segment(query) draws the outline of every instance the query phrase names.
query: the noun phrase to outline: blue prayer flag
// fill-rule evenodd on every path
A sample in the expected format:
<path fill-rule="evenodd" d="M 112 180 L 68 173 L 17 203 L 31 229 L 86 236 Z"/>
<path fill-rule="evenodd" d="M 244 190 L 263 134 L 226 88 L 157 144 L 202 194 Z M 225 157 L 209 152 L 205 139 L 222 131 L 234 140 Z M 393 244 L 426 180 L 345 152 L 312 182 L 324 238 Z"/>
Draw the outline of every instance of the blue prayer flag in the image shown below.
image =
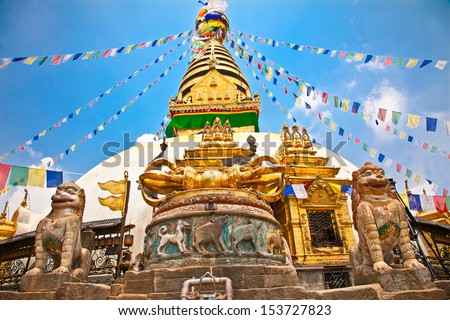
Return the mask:
<path fill-rule="evenodd" d="M 51 188 L 56 187 L 62 183 L 63 181 L 63 172 L 59 171 L 53 171 L 47 170 L 46 178 L 47 184 L 47 188 Z"/>

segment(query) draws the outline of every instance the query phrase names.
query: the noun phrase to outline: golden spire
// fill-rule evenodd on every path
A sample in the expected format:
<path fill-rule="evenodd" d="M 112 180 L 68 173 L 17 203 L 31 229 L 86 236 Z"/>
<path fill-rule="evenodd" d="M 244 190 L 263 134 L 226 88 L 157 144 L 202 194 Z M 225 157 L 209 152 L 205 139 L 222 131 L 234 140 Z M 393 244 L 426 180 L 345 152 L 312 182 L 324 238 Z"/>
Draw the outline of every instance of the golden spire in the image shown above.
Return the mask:
<path fill-rule="evenodd" d="M 28 206 L 27 200 L 28 198 L 28 191 L 25 187 L 24 192 L 25 192 L 24 197 L 21 203 L 21 206 L 25 208 Z"/>

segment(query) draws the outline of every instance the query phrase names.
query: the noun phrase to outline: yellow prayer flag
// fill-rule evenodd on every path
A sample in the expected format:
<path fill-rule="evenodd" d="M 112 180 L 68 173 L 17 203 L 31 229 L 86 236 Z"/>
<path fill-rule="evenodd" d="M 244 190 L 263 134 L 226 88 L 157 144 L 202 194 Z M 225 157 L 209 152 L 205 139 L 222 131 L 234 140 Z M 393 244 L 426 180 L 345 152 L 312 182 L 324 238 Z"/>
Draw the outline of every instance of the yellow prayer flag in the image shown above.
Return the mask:
<path fill-rule="evenodd" d="M 421 176 L 417 174 L 415 174 L 414 179 L 415 184 L 416 183 L 420 183 L 421 179 Z"/>
<path fill-rule="evenodd" d="M 100 131 L 104 130 L 104 125 L 103 124 L 99 126 L 98 129 Z"/>
<path fill-rule="evenodd" d="M 341 185 L 334 183 L 329 183 L 329 184 L 332 188 L 334 192 L 335 192 L 338 197 L 340 196 L 341 190 Z"/>
<path fill-rule="evenodd" d="M 46 132 L 46 130 L 42 131 L 40 134 L 39 132 L 39 136 L 44 136 Z"/>
<path fill-rule="evenodd" d="M 129 54 L 131 51 L 131 47 L 132 49 L 133 45 L 128 45 L 125 51 L 125 54 Z"/>
<path fill-rule="evenodd" d="M 298 97 L 295 102 L 295 106 L 301 106 L 302 100 L 300 97 Z"/>
<path fill-rule="evenodd" d="M 420 115 L 408 114 L 408 119 L 407 126 L 413 128 L 417 128 L 419 123 Z"/>
<path fill-rule="evenodd" d="M 408 206 L 409 206 L 409 202 L 407 194 L 401 193 L 399 194 L 401 199 L 402 199 L 403 203 L 407 205 Z"/>
<path fill-rule="evenodd" d="M 348 111 L 348 107 L 349 101 L 348 99 L 342 99 L 342 104 L 341 108 L 342 110 L 347 112 Z"/>
<path fill-rule="evenodd" d="M 91 52 L 87 52 L 86 54 L 82 59 L 82 60 L 86 60 L 92 55 L 93 51 L 89 51 Z"/>
<path fill-rule="evenodd" d="M 364 54 L 362 53 L 358 53 L 355 58 L 355 61 L 360 61 L 364 58 Z"/>
<path fill-rule="evenodd" d="M 81 110 L 81 108 L 80 108 L 75 111 L 76 115 L 80 115 L 79 114 Z"/>
<path fill-rule="evenodd" d="M 324 48 L 318 48 L 317 54 L 322 54 L 324 50 Z"/>
<path fill-rule="evenodd" d="M 402 131 L 399 133 L 399 138 L 404 139 L 406 139 L 406 133 Z"/>
<path fill-rule="evenodd" d="M 373 148 L 371 148 L 369 153 L 370 157 L 374 158 L 377 152 L 377 150 Z"/>
<path fill-rule="evenodd" d="M 109 191 L 110 193 L 115 194 L 125 194 L 127 185 L 126 180 L 116 181 L 111 180 L 104 183 L 102 183 L 98 182 L 99 187 L 103 190 Z"/>
<path fill-rule="evenodd" d="M 35 186 L 43 188 L 45 187 L 46 175 L 46 170 L 38 168 L 29 168 L 28 185 L 31 186 Z"/>
<path fill-rule="evenodd" d="M 110 196 L 106 198 L 101 198 L 99 197 L 98 199 L 101 205 L 109 207 L 112 211 L 122 211 L 124 210 L 125 198 L 124 196 L 117 197 L 113 196 Z"/>
<path fill-rule="evenodd" d="M 74 151 L 75 151 L 76 145 L 75 144 L 71 146 L 71 150 Z"/>
<path fill-rule="evenodd" d="M 337 125 L 335 122 L 332 122 L 331 125 L 331 129 L 332 131 L 336 131 Z"/>
<path fill-rule="evenodd" d="M 412 68 L 417 65 L 417 64 L 419 60 L 415 58 L 410 58 L 406 65 L 406 68 Z"/>
<path fill-rule="evenodd" d="M 32 56 L 34 57 L 29 57 L 22 62 L 25 64 L 30 65 L 39 57 L 35 56 Z"/>

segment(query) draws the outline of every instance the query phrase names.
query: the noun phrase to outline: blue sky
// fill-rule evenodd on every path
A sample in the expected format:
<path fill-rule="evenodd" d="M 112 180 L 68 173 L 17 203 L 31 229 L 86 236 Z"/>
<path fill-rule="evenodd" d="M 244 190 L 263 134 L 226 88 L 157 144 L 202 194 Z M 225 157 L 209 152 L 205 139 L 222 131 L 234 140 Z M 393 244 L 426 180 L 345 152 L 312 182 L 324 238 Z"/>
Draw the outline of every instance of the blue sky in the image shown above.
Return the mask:
<path fill-rule="evenodd" d="M 385 171 L 403 187 L 404 168 L 401 175 L 396 174 L 394 168 L 396 162 L 448 189 L 449 185 L 448 159 L 399 138 L 374 123 L 377 107 L 438 118 L 438 131 L 427 134 L 422 118 L 418 129 L 407 128 L 404 116 L 397 128 L 416 138 L 450 152 L 450 145 L 444 124 L 450 117 L 450 65 L 440 71 L 431 64 L 424 68 L 375 67 L 368 64 L 292 50 L 281 46 L 276 48 L 243 40 L 268 58 L 321 90 L 371 106 L 374 110 L 370 122 L 307 97 L 315 112 L 319 111 L 343 128 L 392 160 L 394 164 Z M 440 60 L 448 60 L 450 56 L 449 36 L 450 3 L 445 0 L 352 0 L 304 0 L 300 1 L 234 0 L 227 11 L 232 29 L 281 41 L 329 49 L 386 56 Z M 195 0 L 108 1 L 4 0 L 0 2 L 0 57 L 39 56 L 94 51 L 154 40 L 192 29 L 200 6 Z M 149 63 L 181 41 L 181 39 L 155 48 L 146 48 L 104 59 L 69 62 L 59 65 L 51 65 L 48 60 L 43 66 L 12 63 L 0 72 L 0 142 L 0 156 L 19 146 Z M 122 141 L 123 132 L 130 132 L 132 141 L 146 133 L 157 133 L 168 108 L 168 99 L 176 94 L 189 59 L 184 59 L 176 67 L 98 135 L 55 164 L 55 168 L 70 172 L 84 173 L 107 157 L 102 152 L 102 145 L 108 141 Z M 146 87 L 180 56 L 187 47 L 183 45 L 159 63 L 144 71 L 100 100 L 91 108 L 83 109 L 79 115 L 17 154 L 3 159 L 4 163 L 27 166 L 40 164 L 42 158 L 58 156 L 105 121 Z M 283 122 L 293 123 L 264 93 L 260 83 L 253 78 L 240 59 L 236 58 L 250 83 L 252 91 L 261 93 L 263 112 L 260 117 L 260 131 L 279 132 Z M 273 86 L 262 80 L 289 111 L 320 142 L 324 143 L 325 132 L 331 131 L 303 108 L 296 107 L 292 94 L 284 95 L 281 87 Z M 378 162 L 351 139 L 339 152 L 359 167 L 367 160 Z M 344 139 L 333 132 L 333 145 Z"/>

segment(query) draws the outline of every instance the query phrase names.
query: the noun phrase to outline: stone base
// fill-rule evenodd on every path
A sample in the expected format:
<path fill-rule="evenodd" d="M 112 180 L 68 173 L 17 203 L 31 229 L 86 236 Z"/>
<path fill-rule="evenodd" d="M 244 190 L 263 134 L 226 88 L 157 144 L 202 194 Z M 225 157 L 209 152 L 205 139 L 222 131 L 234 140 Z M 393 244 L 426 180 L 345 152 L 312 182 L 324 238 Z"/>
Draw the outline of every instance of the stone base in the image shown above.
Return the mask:
<path fill-rule="evenodd" d="M 433 284 L 439 289 L 440 289 L 444 290 L 449 300 L 450 298 L 450 280 L 437 280 L 439 281 L 434 281 Z"/>
<path fill-rule="evenodd" d="M 106 300 L 110 295 L 111 287 L 103 284 L 79 283 L 65 283 L 55 292 L 54 299 L 57 300 Z"/>
<path fill-rule="evenodd" d="M 0 291 L 0 300 L 53 300 L 54 298 L 54 293 L 56 292 L 26 292 L 4 291 Z"/>
<path fill-rule="evenodd" d="M 378 283 L 380 284 L 384 291 L 390 292 L 394 292 L 412 290 L 423 290 L 435 288 L 431 280 L 430 272 L 425 267 L 420 269 L 395 269 L 366 276 L 359 277 L 355 277 L 354 280 L 355 285 L 362 285 Z"/>
<path fill-rule="evenodd" d="M 20 285 L 20 292 L 44 292 L 55 291 L 60 288 L 63 284 L 68 282 L 73 283 L 81 283 L 81 280 L 78 278 L 65 273 L 61 274 L 55 273 L 43 273 L 45 274 L 31 275 L 25 275 L 21 278 Z"/>
<path fill-rule="evenodd" d="M 363 285 L 352 287 L 336 289 L 324 290 L 317 291 L 312 293 L 308 293 L 308 298 L 316 300 L 381 300 L 382 287 L 378 284 L 371 284 L 369 285 Z"/>
<path fill-rule="evenodd" d="M 386 292 L 382 293 L 382 299 L 385 300 L 447 300 L 447 296 L 444 290 L 433 288 L 435 289 L 417 290 L 407 290 L 399 292 Z"/>
<path fill-rule="evenodd" d="M 195 266 L 179 268 L 161 269 L 155 269 L 138 272 L 126 272 L 122 293 L 115 297 L 110 297 L 110 299 L 128 299 L 132 296 L 142 298 L 144 294 L 147 295 L 147 299 L 180 299 L 181 290 L 184 282 L 194 277 L 198 279 L 203 276 L 206 272 L 210 272 L 217 277 L 226 277 L 231 279 L 233 290 L 233 299 L 241 300 L 280 299 L 286 299 L 297 300 L 306 298 L 306 294 L 304 288 L 299 285 L 295 269 L 291 266 L 284 266 L 241 265 L 237 266 L 215 266 L 211 267 L 205 266 Z M 217 284 L 215 288 L 211 285 L 202 285 L 202 292 L 216 291 L 224 293 L 224 286 Z M 196 290 L 200 289 L 197 284 Z"/>

